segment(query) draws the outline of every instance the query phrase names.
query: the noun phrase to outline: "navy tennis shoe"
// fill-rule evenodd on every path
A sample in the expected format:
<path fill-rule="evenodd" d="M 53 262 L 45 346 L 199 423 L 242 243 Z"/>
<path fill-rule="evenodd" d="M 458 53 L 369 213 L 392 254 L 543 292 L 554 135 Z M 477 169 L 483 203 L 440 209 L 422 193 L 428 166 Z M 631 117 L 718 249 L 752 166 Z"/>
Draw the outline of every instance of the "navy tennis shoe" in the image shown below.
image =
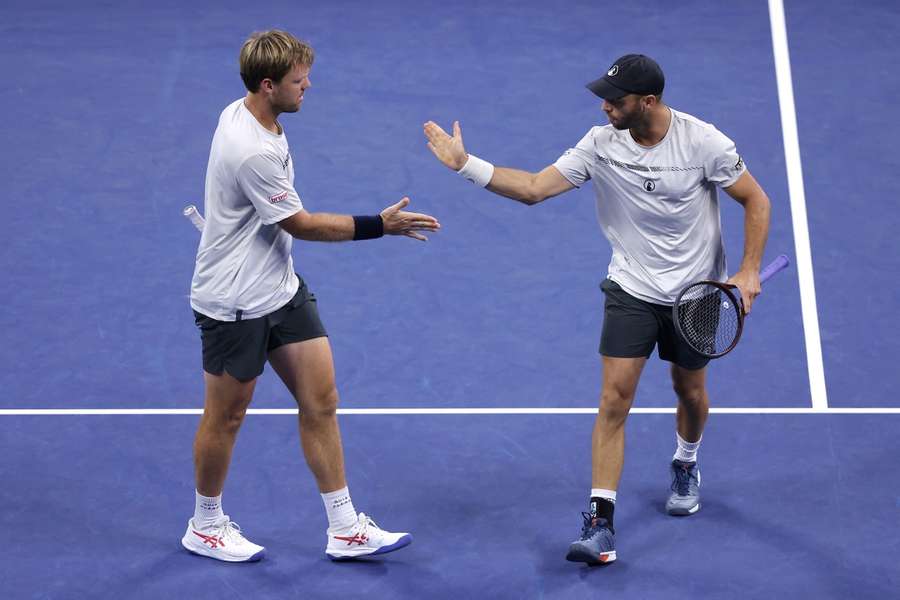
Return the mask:
<path fill-rule="evenodd" d="M 616 560 L 615 539 L 615 534 L 606 519 L 582 512 L 584 522 L 581 537 L 570 545 L 566 558 L 568 561 L 592 564 L 606 564 Z"/>
<path fill-rule="evenodd" d="M 666 503 L 666 510 L 669 515 L 684 516 L 696 513 L 700 508 L 700 469 L 696 462 L 685 462 L 678 460 L 673 460 L 671 467 L 672 476 L 671 493 Z"/>

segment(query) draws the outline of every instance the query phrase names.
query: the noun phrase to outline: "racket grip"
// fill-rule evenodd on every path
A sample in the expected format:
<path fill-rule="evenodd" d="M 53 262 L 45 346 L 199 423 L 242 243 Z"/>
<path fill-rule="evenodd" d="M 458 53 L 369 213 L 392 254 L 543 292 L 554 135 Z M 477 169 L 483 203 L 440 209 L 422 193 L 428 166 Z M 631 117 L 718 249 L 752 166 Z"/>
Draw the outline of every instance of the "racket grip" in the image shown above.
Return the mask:
<path fill-rule="evenodd" d="M 198 231 L 202 232 L 205 225 L 205 220 L 198 210 L 193 204 L 188 206 L 183 209 L 183 215 L 190 220 L 192 224 L 196 227 Z"/>
<path fill-rule="evenodd" d="M 779 272 L 787 267 L 790 263 L 790 262 L 786 255 L 781 254 L 766 266 L 760 274 L 760 283 L 762 284 Z"/>

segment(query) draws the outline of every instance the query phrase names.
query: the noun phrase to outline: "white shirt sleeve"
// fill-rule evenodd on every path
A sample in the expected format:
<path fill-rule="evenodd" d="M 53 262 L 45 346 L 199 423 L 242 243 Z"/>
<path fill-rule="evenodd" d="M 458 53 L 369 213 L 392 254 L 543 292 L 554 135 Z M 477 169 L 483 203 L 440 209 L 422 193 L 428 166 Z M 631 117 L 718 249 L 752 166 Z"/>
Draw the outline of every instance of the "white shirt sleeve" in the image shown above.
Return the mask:
<path fill-rule="evenodd" d="M 571 184 L 578 187 L 591 178 L 589 169 L 596 162 L 596 155 L 593 132 L 593 128 L 581 139 L 575 147 L 567 150 L 553 165 Z"/>
<path fill-rule="evenodd" d="M 302 203 L 291 182 L 279 158 L 266 154 L 256 154 L 246 159 L 237 171 L 237 182 L 243 192 L 251 202 L 265 225 L 270 225 L 291 216 L 302 209 Z"/>
<path fill-rule="evenodd" d="M 733 141 L 713 127 L 704 141 L 707 159 L 703 162 L 707 180 L 718 185 L 723 188 L 733 185 L 746 170 L 745 163 L 738 153 Z"/>

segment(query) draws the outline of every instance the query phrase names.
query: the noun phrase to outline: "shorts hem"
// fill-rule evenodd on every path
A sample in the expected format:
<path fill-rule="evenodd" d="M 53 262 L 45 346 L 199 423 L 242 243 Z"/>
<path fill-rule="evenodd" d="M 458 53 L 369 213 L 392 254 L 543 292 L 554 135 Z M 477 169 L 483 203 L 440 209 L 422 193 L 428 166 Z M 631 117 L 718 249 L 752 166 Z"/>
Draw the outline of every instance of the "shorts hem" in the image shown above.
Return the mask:
<path fill-rule="evenodd" d="M 612 358 L 644 358 L 649 359 L 652 355 L 652 350 L 650 353 L 644 354 L 643 353 L 626 355 L 622 353 L 616 353 L 605 351 L 601 349 L 598 353 L 602 356 Z"/>
<path fill-rule="evenodd" d="M 326 332 L 321 332 L 309 336 L 303 337 L 298 337 L 298 338 L 280 342 L 267 349 L 267 354 L 283 346 L 290 344 L 296 343 L 300 343 L 314 339 L 325 338 L 329 337 Z"/>
<path fill-rule="evenodd" d="M 681 363 L 676 360 L 665 358 L 659 357 L 663 360 L 671 363 L 683 369 L 693 371 L 697 371 L 707 367 L 711 359 L 707 359 L 703 364 L 699 366 L 693 365 L 686 365 Z"/>

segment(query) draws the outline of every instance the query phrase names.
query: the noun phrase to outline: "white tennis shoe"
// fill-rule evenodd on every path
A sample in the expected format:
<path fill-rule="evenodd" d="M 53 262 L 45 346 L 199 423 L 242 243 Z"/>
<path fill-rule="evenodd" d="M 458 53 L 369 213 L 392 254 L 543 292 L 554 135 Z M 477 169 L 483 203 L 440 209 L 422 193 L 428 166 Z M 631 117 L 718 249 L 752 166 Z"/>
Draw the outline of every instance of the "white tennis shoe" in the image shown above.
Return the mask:
<path fill-rule="evenodd" d="M 182 545 L 191 553 L 228 562 L 251 562 L 261 560 L 265 555 L 265 548 L 251 542 L 244 537 L 239 526 L 233 522 L 226 514 L 210 526 L 202 528 L 195 527 L 193 519 L 189 520 L 186 532 L 182 540 Z"/>
<path fill-rule="evenodd" d="M 326 549 L 327 556 L 333 560 L 348 560 L 360 557 L 383 554 L 394 551 L 409 545 L 412 541 L 412 536 L 406 532 L 396 533 L 383 530 L 368 516 L 363 513 L 359 513 L 356 523 L 347 530 L 339 531 L 328 530 L 328 543 Z"/>

